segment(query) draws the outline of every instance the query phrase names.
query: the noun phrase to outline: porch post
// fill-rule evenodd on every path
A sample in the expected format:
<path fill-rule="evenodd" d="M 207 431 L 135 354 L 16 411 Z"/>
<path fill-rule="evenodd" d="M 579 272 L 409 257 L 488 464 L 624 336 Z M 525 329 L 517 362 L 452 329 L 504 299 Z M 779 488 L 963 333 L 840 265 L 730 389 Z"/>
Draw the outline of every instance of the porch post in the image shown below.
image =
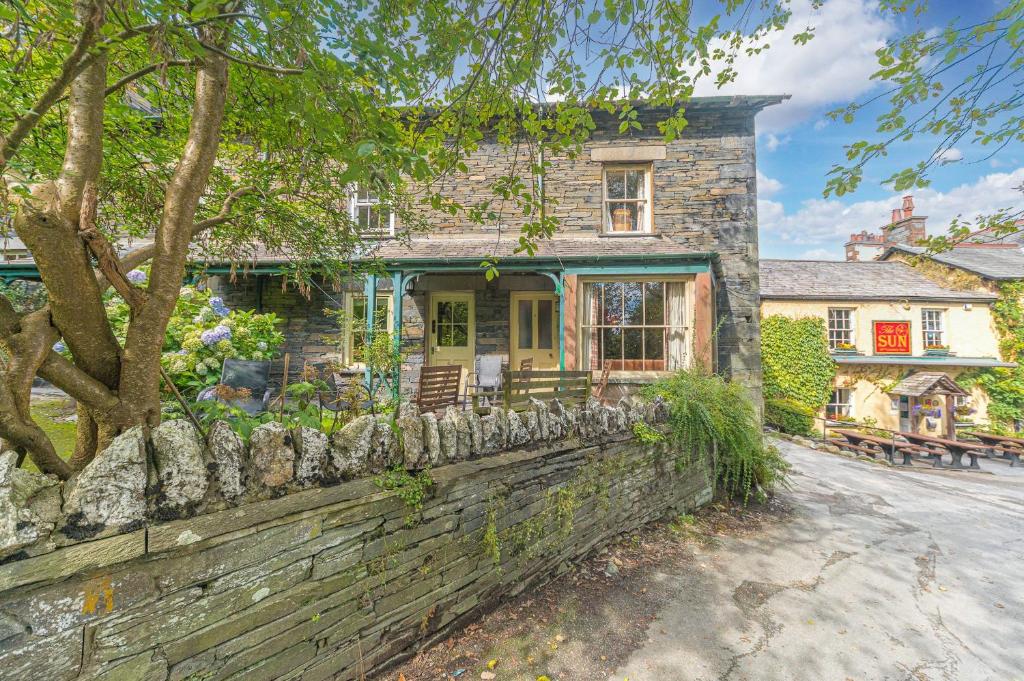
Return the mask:
<path fill-rule="evenodd" d="M 559 350 L 560 370 L 565 372 L 566 368 L 565 325 L 566 304 L 564 272 L 559 272 L 558 277 L 559 311 Z"/>
<path fill-rule="evenodd" d="M 375 326 L 375 315 L 377 284 L 377 278 L 375 274 L 368 275 L 364 283 L 364 293 L 366 300 L 366 321 L 367 329 L 365 345 L 367 349 L 372 345 Z M 374 394 L 374 380 L 369 363 L 365 363 L 364 376 L 364 382 L 371 396 Z"/>
<path fill-rule="evenodd" d="M 405 283 L 404 273 L 400 271 L 392 273 L 392 286 L 393 302 L 392 306 L 393 320 L 393 335 L 394 351 L 396 355 L 400 354 L 403 313 L 402 309 Z M 393 385 L 393 399 L 398 400 L 400 393 L 401 369 L 401 362 L 394 368 Z"/>

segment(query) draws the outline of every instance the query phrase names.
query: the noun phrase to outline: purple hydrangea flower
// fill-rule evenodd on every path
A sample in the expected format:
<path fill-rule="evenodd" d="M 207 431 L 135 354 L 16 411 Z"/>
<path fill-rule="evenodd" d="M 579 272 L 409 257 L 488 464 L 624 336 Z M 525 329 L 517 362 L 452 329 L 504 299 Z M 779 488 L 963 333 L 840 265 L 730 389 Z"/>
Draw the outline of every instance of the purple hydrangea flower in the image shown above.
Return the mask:
<path fill-rule="evenodd" d="M 146 273 L 141 270 L 136 269 L 129 271 L 126 275 L 127 280 L 136 285 L 144 283 L 148 278 Z"/>
<path fill-rule="evenodd" d="M 208 329 L 201 334 L 201 340 L 205 346 L 209 347 L 217 343 L 222 340 L 230 340 L 232 336 L 231 330 L 227 327 L 222 325 L 218 325 L 212 329 Z"/>
<path fill-rule="evenodd" d="M 230 311 L 224 303 L 222 298 L 215 296 L 210 299 L 209 303 L 212 310 L 219 316 L 224 317 L 228 315 Z"/>
<path fill-rule="evenodd" d="M 66 345 L 61 341 L 57 341 L 52 347 L 53 350 L 57 352 L 62 352 L 66 350 Z"/>

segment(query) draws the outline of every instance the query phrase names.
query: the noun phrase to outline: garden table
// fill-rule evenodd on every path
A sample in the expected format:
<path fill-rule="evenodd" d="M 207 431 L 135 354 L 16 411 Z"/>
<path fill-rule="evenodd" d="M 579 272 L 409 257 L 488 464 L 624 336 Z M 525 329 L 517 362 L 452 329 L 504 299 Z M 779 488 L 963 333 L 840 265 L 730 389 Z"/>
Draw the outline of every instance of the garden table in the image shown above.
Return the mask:
<path fill-rule="evenodd" d="M 900 435 L 911 442 L 921 445 L 929 449 L 939 447 L 949 452 L 952 457 L 952 469 L 969 469 L 980 470 L 977 460 L 979 456 L 986 456 L 985 447 L 975 444 L 931 436 L 917 433 L 901 432 Z M 963 466 L 963 455 L 969 456 L 971 462 L 969 466 Z M 942 467 L 940 459 L 936 467 Z"/>
<path fill-rule="evenodd" d="M 896 465 L 912 466 L 911 455 L 915 448 L 903 442 L 895 441 L 891 438 L 885 438 L 855 430 L 841 429 L 833 429 L 834 432 L 839 434 L 856 446 L 860 446 L 865 442 L 879 447 L 884 453 L 888 462 L 895 463 L 895 456 L 898 452 L 903 460 Z"/>
<path fill-rule="evenodd" d="M 1021 463 L 1021 456 L 1024 455 L 1024 438 L 997 435 L 989 433 L 977 432 L 965 432 L 965 434 L 975 438 L 991 449 L 998 458 L 1009 460 L 1011 468 Z"/>

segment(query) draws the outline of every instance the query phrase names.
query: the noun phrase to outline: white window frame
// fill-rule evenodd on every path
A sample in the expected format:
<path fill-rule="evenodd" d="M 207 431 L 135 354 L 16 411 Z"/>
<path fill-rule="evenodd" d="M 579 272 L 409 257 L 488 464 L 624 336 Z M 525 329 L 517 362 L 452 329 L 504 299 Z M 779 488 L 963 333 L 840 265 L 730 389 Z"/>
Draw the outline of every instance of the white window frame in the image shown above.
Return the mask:
<path fill-rule="evenodd" d="M 578 364 L 582 370 L 588 370 L 595 362 L 589 355 L 593 334 L 601 334 L 604 328 L 641 329 L 665 329 L 666 337 L 665 370 L 649 369 L 611 369 L 612 373 L 619 375 L 636 374 L 661 374 L 689 367 L 693 359 L 692 342 L 695 310 L 691 279 L 668 276 L 660 277 L 636 277 L 609 276 L 581 279 L 577 322 L 579 348 Z M 585 303 L 593 294 L 593 285 L 615 283 L 663 283 L 665 294 L 665 324 L 624 325 L 592 324 L 590 320 L 591 311 Z M 681 287 L 675 313 L 677 323 L 673 323 L 669 284 Z M 602 368 L 605 360 L 615 361 L 614 358 L 599 358 L 597 366 Z M 646 363 L 646 346 L 640 362 Z M 681 345 L 675 345 L 676 356 L 673 354 L 673 340 Z M 620 355 L 619 361 L 637 361 L 627 360 Z M 679 334 L 679 338 L 673 339 L 673 334 Z"/>
<path fill-rule="evenodd" d="M 856 349 L 856 308 L 846 307 L 829 307 L 827 311 L 827 330 L 829 346 L 830 350 L 836 350 L 839 343 L 847 343 Z M 834 317 L 834 313 L 847 313 L 847 318 L 848 328 L 844 329 L 836 328 L 833 323 L 836 319 Z M 840 340 L 840 334 L 846 334 L 849 340 Z"/>
<path fill-rule="evenodd" d="M 344 354 L 343 364 L 350 367 L 364 367 L 366 363 L 355 360 L 354 332 L 357 321 L 354 315 L 355 300 L 367 298 L 363 293 L 349 293 L 345 298 L 345 322 L 343 350 Z M 384 327 L 387 333 L 393 333 L 394 324 L 393 305 L 393 296 L 389 293 L 378 293 L 376 297 L 377 301 L 387 299 L 387 311 Z M 366 326 L 366 317 L 358 321 L 364 333 Z"/>
<path fill-rule="evenodd" d="M 653 234 L 653 167 L 650 163 L 628 164 L 617 163 L 615 164 L 603 164 L 602 169 L 602 204 L 601 209 L 602 233 L 606 235 L 623 236 L 649 234 Z M 643 198 L 625 199 L 610 199 L 608 195 L 608 172 L 625 171 L 627 170 L 642 171 L 644 175 L 644 194 Z M 609 203 L 635 203 L 643 207 L 643 218 L 641 222 L 641 230 L 618 232 L 612 229 L 611 217 L 608 207 Z"/>
<path fill-rule="evenodd" d="M 826 419 L 835 420 L 840 416 L 853 417 L 853 388 L 835 387 L 825 408 Z M 843 393 L 845 393 L 845 401 L 841 401 L 843 398 Z"/>
<path fill-rule="evenodd" d="M 926 350 L 930 346 L 949 347 L 946 340 L 945 323 L 945 310 L 937 308 L 925 308 L 921 310 L 922 328 L 922 340 L 923 346 Z M 938 342 L 934 342 L 937 337 Z"/>
<path fill-rule="evenodd" d="M 359 236 L 370 238 L 389 238 L 395 236 L 395 212 L 381 204 L 380 198 L 368 190 L 366 199 L 360 199 L 360 184 L 355 184 L 352 188 L 349 195 L 349 216 L 353 223 L 358 223 L 358 213 L 361 208 L 366 208 L 372 211 L 388 210 L 388 223 L 387 232 L 368 232 Z"/>

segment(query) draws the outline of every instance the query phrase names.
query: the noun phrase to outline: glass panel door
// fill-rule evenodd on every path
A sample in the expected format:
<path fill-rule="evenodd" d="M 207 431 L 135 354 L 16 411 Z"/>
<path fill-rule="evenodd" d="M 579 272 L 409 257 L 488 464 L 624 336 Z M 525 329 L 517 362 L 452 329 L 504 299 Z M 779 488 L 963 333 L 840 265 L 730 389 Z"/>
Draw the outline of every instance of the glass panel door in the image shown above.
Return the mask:
<path fill-rule="evenodd" d="M 511 367 L 517 370 L 523 359 L 532 359 L 534 370 L 553 370 L 559 368 L 559 341 L 558 298 L 556 294 L 532 292 L 513 292 L 511 296 L 511 329 L 510 352 Z"/>

